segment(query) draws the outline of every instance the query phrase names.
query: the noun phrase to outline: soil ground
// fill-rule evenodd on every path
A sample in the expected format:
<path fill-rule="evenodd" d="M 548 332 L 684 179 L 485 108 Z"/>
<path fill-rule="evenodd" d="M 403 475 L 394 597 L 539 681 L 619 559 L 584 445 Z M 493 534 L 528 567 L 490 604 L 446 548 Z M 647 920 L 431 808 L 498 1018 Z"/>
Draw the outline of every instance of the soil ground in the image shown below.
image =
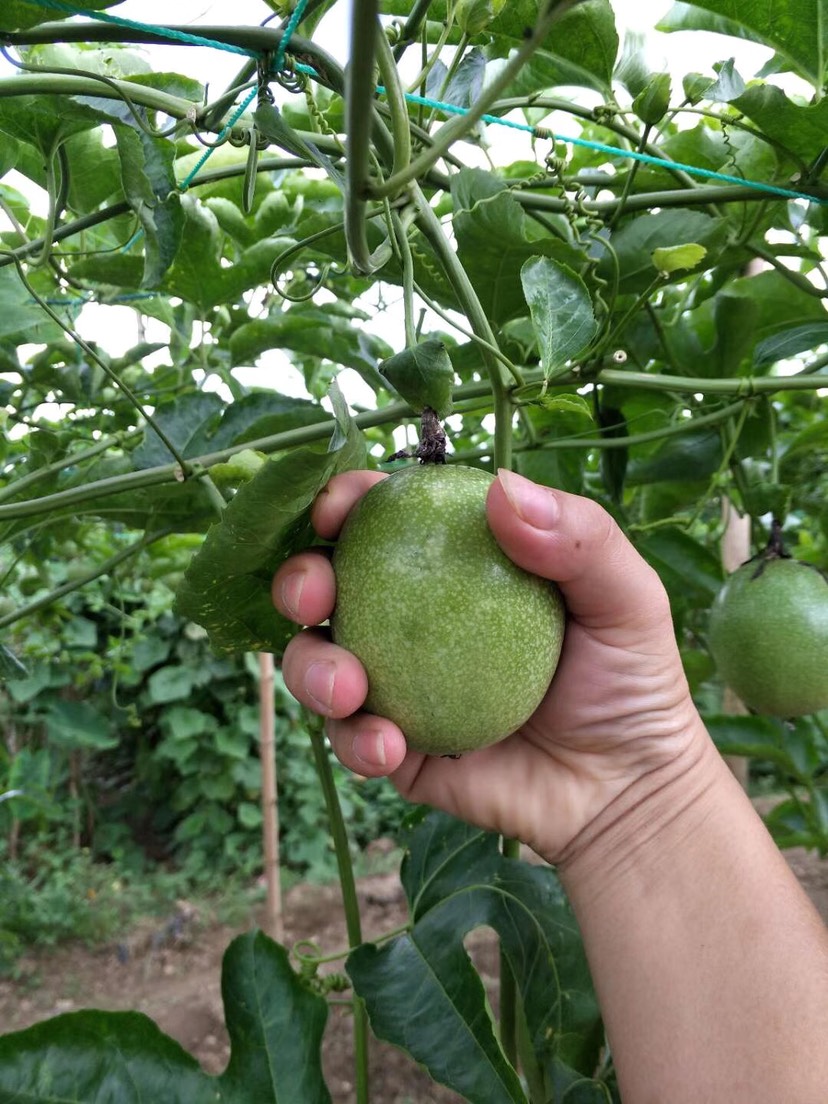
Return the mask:
<path fill-rule="evenodd" d="M 263 920 L 256 912 L 241 926 L 205 922 L 182 907 L 177 926 L 155 920 L 137 926 L 120 944 L 91 949 L 72 947 L 33 955 L 24 965 L 39 983 L 0 981 L 0 1033 L 17 1030 L 62 1012 L 91 1007 L 112 1010 L 134 1009 L 146 1013 L 196 1057 L 210 1074 L 222 1072 L 229 1054 L 220 994 L 220 968 L 223 951 L 234 936 Z M 290 946 L 298 940 L 313 940 L 326 955 L 347 946 L 338 886 L 323 886 L 305 883 L 294 886 L 285 896 L 285 945 Z M 460 1097 L 436 1085 L 406 1055 L 373 1039 L 371 1043 L 372 1104 L 462 1104 Z M 397 874 L 378 874 L 358 880 L 365 939 L 370 939 L 403 925 L 408 915 Z M 335 1104 L 354 1104 L 350 1016 L 342 1007 L 334 1007 L 331 1014 L 324 1044 L 325 1075 Z M 828 923 L 828 861 L 796 848 L 785 857 Z M 484 980 L 496 1013 L 497 949 L 491 932 L 484 930 L 474 933 L 468 948 Z"/>

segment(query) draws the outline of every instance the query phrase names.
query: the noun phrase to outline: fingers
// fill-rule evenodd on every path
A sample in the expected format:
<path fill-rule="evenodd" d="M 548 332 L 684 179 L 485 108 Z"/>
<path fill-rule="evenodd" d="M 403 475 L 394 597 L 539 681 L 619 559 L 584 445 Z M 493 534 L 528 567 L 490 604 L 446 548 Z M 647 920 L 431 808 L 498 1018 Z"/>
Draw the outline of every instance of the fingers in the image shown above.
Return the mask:
<path fill-rule="evenodd" d="M 403 733 L 392 721 L 369 713 L 358 713 L 345 719 L 330 720 L 326 726 L 329 739 L 335 753 L 344 766 L 357 773 L 373 777 L 389 775 L 397 769 L 406 757 L 406 743 Z"/>
<path fill-rule="evenodd" d="M 310 630 L 297 634 L 288 644 L 282 660 L 282 672 L 288 689 L 303 705 L 328 718 L 342 718 L 350 716 L 363 705 L 368 691 L 367 677 L 358 659 L 351 653 L 329 641 L 321 632 Z"/>
<path fill-rule="evenodd" d="M 538 485 L 517 474 L 502 470 L 490 489 L 487 504 L 489 522 L 496 538 L 509 557 L 527 570 L 558 582 L 570 613 L 588 628 L 655 628 L 670 624 L 668 599 L 657 574 L 636 551 L 607 512 L 592 500 Z"/>
<path fill-rule="evenodd" d="M 312 523 L 319 536 L 327 540 L 335 540 L 348 514 L 355 504 L 374 484 L 387 477 L 384 473 L 367 470 L 354 470 L 334 476 L 318 495 L 313 506 L 311 516 Z"/>
<path fill-rule="evenodd" d="M 335 576 L 329 560 L 322 553 L 307 551 L 293 556 L 279 567 L 272 581 L 272 597 L 275 606 L 284 616 L 302 625 L 317 625 L 328 619 L 333 611 L 335 600 Z"/>

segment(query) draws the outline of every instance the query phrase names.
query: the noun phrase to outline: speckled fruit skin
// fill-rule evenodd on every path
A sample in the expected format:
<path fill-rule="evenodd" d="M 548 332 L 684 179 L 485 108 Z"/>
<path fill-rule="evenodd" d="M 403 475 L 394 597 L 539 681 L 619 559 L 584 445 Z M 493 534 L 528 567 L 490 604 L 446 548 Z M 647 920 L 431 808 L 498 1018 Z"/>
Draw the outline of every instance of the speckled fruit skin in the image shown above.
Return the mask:
<path fill-rule="evenodd" d="M 828 707 L 828 582 L 819 571 L 791 559 L 770 559 L 757 577 L 757 560 L 743 565 L 725 582 L 712 607 L 709 625 L 709 645 L 720 675 L 745 704 L 755 712 L 786 718 L 812 713 Z"/>
<path fill-rule="evenodd" d="M 460 754 L 495 743 L 517 729 L 534 711 L 547 690 L 559 658 L 565 623 L 563 602 L 556 586 L 517 567 L 501 550 L 489 528 L 484 507 L 492 475 L 460 465 L 425 465 L 400 470 L 373 487 L 351 512 L 332 559 L 337 582 L 337 603 L 331 623 L 334 641 L 358 655 L 369 677 L 368 710 L 396 721 L 414 750 L 436 755 Z"/>

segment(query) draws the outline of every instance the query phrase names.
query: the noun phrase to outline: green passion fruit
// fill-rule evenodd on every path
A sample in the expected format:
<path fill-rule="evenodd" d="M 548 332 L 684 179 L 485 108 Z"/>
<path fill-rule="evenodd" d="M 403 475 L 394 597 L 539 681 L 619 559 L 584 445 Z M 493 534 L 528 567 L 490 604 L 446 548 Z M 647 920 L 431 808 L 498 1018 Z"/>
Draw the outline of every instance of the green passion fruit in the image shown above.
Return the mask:
<path fill-rule="evenodd" d="M 366 709 L 396 721 L 414 750 L 436 755 L 456 755 L 494 744 L 518 728 L 537 709 L 556 669 L 564 636 L 565 611 L 557 586 L 516 566 L 501 550 L 487 524 L 485 502 L 492 475 L 466 466 L 429 464 L 399 470 L 370 489 L 350 514 L 333 555 L 338 600 L 331 622 L 333 640 L 358 656 L 367 672 L 369 688 Z"/>
<path fill-rule="evenodd" d="M 709 624 L 709 646 L 721 677 L 753 712 L 787 718 L 791 718 L 828 708 L 828 579 L 815 568 L 790 558 L 760 557 L 739 567 L 724 584 L 713 604 Z"/>

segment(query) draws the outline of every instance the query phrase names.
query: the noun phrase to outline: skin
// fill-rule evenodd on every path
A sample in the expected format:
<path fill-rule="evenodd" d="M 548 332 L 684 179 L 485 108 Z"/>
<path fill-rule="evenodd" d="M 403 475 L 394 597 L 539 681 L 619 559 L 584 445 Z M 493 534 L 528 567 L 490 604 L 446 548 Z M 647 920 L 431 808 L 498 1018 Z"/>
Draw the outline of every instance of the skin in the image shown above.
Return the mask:
<path fill-rule="evenodd" d="M 828 1077 L 828 939 L 825 928 L 747 799 L 712 746 L 691 699 L 676 645 L 666 593 L 657 577 L 599 505 L 502 471 L 488 493 L 489 526 L 514 562 L 559 584 L 570 613 L 564 649 L 554 681 L 535 715 L 506 741 L 453 761 L 406 752 L 405 736 L 392 722 L 360 711 L 368 686 L 357 658 L 332 644 L 322 629 L 309 629 L 292 639 L 282 662 L 286 684 L 300 701 L 326 717 L 331 744 L 344 765 L 363 775 L 388 775 L 403 796 L 524 842 L 557 867 L 581 926 L 625 1103 L 823 1104 Z M 284 563 L 273 580 L 274 602 L 281 612 L 303 625 L 319 625 L 331 615 L 336 583 L 328 560 L 318 552 L 305 552 Z M 337 475 L 317 499 L 311 519 L 320 536 L 334 541 L 352 505 L 383 475 L 365 471 Z"/>

